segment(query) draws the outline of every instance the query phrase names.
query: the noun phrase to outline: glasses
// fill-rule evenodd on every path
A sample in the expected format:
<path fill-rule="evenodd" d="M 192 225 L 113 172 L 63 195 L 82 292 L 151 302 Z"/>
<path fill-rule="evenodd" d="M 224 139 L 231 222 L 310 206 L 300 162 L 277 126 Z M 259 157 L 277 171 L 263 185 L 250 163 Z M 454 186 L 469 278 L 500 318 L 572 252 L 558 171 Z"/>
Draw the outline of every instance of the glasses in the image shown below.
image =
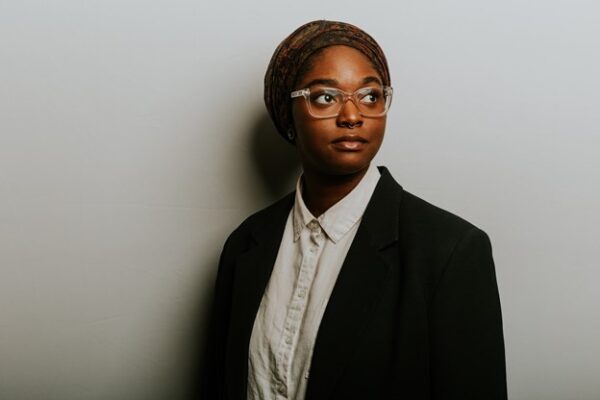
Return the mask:
<path fill-rule="evenodd" d="M 291 92 L 291 98 L 304 97 L 306 102 L 309 113 L 312 117 L 320 119 L 337 117 L 345 104 L 348 100 L 352 100 L 359 112 L 361 116 L 371 118 L 384 116 L 387 112 L 391 104 L 393 89 L 387 85 L 382 87 L 367 87 L 361 88 L 352 93 L 348 93 L 336 88 L 320 88 L 312 90 L 307 88 Z"/>

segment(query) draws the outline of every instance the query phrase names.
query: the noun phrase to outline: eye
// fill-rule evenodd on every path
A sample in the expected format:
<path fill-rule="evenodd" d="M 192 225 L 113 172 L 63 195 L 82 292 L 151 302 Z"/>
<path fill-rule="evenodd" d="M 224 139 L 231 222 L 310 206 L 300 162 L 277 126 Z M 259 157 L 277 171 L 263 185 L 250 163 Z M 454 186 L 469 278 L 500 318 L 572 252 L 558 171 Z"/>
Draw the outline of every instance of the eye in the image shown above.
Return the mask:
<path fill-rule="evenodd" d="M 360 99 L 361 103 L 368 104 L 373 104 L 377 103 L 380 99 L 382 95 L 381 91 L 376 89 L 370 88 L 365 88 L 365 90 L 361 92 L 360 97 Z"/>
<path fill-rule="evenodd" d="M 311 96 L 311 101 L 314 103 L 321 105 L 329 105 L 333 104 L 338 100 L 336 99 L 337 95 L 338 94 L 330 90 L 326 90 L 328 91 L 319 91 L 315 93 Z"/>

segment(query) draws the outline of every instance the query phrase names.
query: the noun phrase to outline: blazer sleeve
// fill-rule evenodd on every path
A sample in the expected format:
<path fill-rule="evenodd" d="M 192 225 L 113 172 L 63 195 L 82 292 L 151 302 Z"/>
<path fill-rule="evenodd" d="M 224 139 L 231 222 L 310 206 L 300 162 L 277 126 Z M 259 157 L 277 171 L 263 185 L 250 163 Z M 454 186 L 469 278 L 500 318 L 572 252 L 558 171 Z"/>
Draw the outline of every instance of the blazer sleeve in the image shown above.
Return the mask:
<path fill-rule="evenodd" d="M 430 333 L 432 398 L 438 400 L 458 399 L 463 400 L 505 400 L 507 396 L 504 342 L 500 302 L 490 241 L 486 233 L 473 226 L 459 239 L 437 284 L 433 294 L 430 312 Z"/>
<path fill-rule="evenodd" d="M 224 246 L 220 256 L 214 293 L 211 316 L 208 331 L 203 369 L 200 385 L 200 399 L 205 400 L 216 400 L 225 399 L 225 356 L 227 340 L 231 301 L 232 270 L 231 237 L 230 235 Z"/>

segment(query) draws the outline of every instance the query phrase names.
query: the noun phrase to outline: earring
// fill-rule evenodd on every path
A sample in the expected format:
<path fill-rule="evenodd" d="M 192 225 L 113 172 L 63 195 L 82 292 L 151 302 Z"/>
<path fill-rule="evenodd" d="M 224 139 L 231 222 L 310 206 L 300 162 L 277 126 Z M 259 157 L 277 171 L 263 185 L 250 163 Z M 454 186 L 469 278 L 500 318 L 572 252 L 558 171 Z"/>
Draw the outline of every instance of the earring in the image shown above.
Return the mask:
<path fill-rule="evenodd" d="M 294 139 L 295 138 L 295 134 L 292 128 L 290 128 L 292 127 L 288 128 L 287 132 L 287 136 L 290 141 Z"/>

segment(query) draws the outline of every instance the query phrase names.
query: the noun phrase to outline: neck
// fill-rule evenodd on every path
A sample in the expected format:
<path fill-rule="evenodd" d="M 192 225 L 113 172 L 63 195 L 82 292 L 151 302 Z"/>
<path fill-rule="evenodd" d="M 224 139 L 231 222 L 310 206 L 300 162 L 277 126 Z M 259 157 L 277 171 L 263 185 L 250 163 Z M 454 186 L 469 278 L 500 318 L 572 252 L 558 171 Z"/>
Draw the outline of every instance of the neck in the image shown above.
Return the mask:
<path fill-rule="evenodd" d="M 303 170 L 302 191 L 302 197 L 309 211 L 317 218 L 353 190 L 358 184 L 367 171 L 368 166 L 364 169 L 348 175 L 328 175 L 306 168 Z"/>

